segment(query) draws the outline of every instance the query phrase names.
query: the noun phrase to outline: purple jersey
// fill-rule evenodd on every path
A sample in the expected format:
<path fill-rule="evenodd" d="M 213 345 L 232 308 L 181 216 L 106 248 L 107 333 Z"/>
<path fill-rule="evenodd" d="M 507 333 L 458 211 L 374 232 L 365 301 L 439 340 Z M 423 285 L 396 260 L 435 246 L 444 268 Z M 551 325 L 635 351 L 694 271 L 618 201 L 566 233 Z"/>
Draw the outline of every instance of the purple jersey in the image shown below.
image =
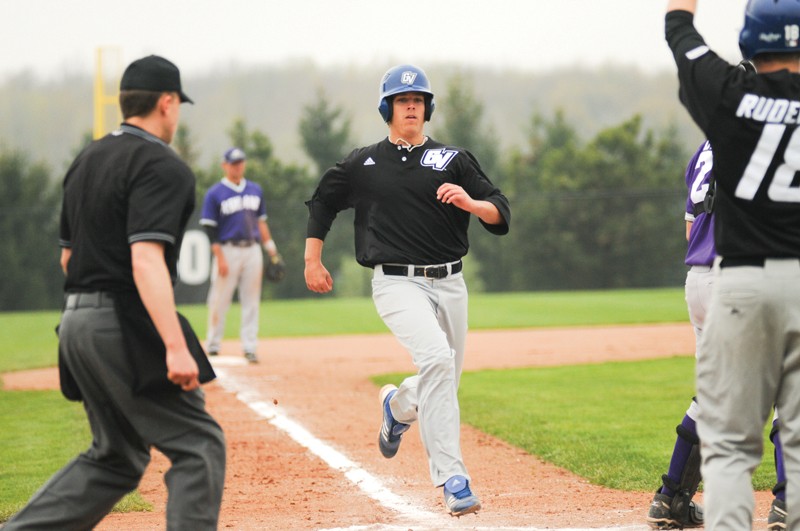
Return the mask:
<path fill-rule="evenodd" d="M 685 220 L 692 222 L 685 261 L 686 265 L 712 265 L 716 252 L 714 241 L 714 220 L 712 215 L 706 213 L 703 207 L 703 202 L 709 187 L 713 162 L 710 143 L 706 140 L 688 163 L 685 176 L 688 193 L 686 204 Z"/>
<path fill-rule="evenodd" d="M 200 225 L 217 227 L 218 240 L 222 242 L 233 240 L 248 240 L 261 241 L 258 225 L 258 220 L 267 218 L 261 186 L 244 178 L 237 186 L 225 178 L 207 191 L 203 204 Z"/>

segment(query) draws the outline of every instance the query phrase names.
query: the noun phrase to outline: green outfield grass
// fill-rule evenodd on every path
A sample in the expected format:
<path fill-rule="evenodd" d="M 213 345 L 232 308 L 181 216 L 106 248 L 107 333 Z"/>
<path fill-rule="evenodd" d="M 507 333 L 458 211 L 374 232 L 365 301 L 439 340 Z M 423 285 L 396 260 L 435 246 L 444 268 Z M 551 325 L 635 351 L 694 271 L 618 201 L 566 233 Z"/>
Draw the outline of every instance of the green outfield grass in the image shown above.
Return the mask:
<path fill-rule="evenodd" d="M 693 393 L 693 357 L 688 356 L 660 361 L 469 373 L 464 375 L 461 392 L 463 421 L 599 484 L 626 490 L 654 490 L 667 465 L 674 440 L 674 425 L 679 422 Z M 13 465 L 0 467 L 0 522 L 14 512 L 48 476 L 89 445 L 90 438 L 81 406 L 62 399 L 58 392 L 13 392 L 0 390 L 0 462 Z M 497 294 L 472 294 L 470 300 L 470 329 L 582 326 L 687 321 L 683 289 L 672 289 L 580 292 Z M 341 299 L 328 298 L 264 302 L 261 315 L 261 335 L 265 337 L 306 336 L 387 332 L 369 298 Z M 59 312 L 0 314 L 0 372 L 55 365 L 57 342 L 53 331 L 59 317 Z M 206 308 L 201 305 L 180 307 L 202 337 L 205 333 Z M 771 456 L 756 474 L 757 489 L 771 488 Z M 225 337 L 236 338 L 239 321 L 238 305 L 231 307 Z M 147 510 L 147 504 L 136 496 L 127 498 L 117 510 Z M 399 380 L 399 374 L 376 377 L 376 383 Z"/>
<path fill-rule="evenodd" d="M 470 329 L 490 329 L 670 322 L 683 322 L 688 320 L 682 288 L 663 289 L 493 294 L 470 294 Z M 321 297 L 312 299 L 271 301 L 262 303 L 260 318 L 260 336 L 265 337 L 289 337 L 345 334 L 386 333 L 387 329 L 378 316 L 370 298 L 342 298 Z M 59 312 L 29 312 L 25 313 L 0 313 L 0 372 L 51 366 L 57 362 L 57 340 L 54 330 L 59 320 Z M 206 308 L 203 304 L 179 307 L 188 318 L 201 338 L 206 336 Z M 239 305 L 233 304 L 226 322 L 226 338 L 237 338 L 240 320 Z"/>

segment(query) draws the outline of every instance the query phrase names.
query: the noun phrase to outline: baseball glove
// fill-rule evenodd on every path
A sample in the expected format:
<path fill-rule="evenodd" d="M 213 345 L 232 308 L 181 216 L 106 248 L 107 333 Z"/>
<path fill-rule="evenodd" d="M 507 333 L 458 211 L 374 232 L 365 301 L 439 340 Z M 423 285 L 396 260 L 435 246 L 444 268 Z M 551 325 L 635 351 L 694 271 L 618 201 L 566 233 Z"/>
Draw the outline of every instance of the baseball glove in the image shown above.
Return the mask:
<path fill-rule="evenodd" d="M 276 283 L 279 282 L 285 277 L 286 269 L 286 265 L 280 254 L 276 254 L 275 256 L 269 257 L 266 263 L 264 274 L 268 281 Z"/>

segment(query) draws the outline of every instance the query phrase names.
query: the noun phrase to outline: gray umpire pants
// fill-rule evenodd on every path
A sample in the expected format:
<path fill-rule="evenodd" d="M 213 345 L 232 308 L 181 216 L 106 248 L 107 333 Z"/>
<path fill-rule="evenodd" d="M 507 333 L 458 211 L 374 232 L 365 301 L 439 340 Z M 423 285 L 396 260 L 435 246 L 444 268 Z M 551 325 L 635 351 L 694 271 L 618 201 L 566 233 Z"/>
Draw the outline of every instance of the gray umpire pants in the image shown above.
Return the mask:
<path fill-rule="evenodd" d="M 697 392 L 701 408 L 698 425 L 701 447 L 705 508 L 705 528 L 711 530 L 736 530 L 751 529 L 755 503 L 752 486 L 752 475 L 763 454 L 763 430 L 773 403 L 782 411 L 779 421 L 788 484 L 786 491 L 788 512 L 787 529 L 800 529 L 800 259 L 768 259 L 763 267 L 730 267 L 716 270 L 710 307 L 697 358 Z"/>
<path fill-rule="evenodd" d="M 464 360 L 467 325 L 468 292 L 461 272 L 439 280 L 429 280 L 422 277 L 385 276 L 379 264 L 375 269 L 372 282 L 373 298 L 377 310 L 384 322 L 405 349 L 410 353 L 418 374 L 404 380 L 390 402 L 391 411 L 397 421 L 409 424 L 418 420 L 421 438 L 428 456 L 431 479 L 435 486 L 441 486 L 453 475 L 469 476 L 463 461 L 460 444 L 460 412 L 457 393 Z"/>
<path fill-rule="evenodd" d="M 2 530 L 86 530 L 94 528 L 123 496 L 136 488 L 150 460 L 150 447 L 154 446 L 169 458 L 171 466 L 164 479 L 168 490 L 167 530 L 215 530 L 217 525 L 225 474 L 225 443 L 222 429 L 206 411 L 204 393 L 200 390 L 165 394 L 158 396 L 137 396 L 131 392 L 131 372 L 123 347 L 119 324 L 110 299 L 89 294 L 73 308 L 67 307 L 63 314 L 60 329 L 60 350 L 81 391 L 93 438 L 91 446 L 54 475 L 31 499 L 26 506 L 6 523 Z"/>

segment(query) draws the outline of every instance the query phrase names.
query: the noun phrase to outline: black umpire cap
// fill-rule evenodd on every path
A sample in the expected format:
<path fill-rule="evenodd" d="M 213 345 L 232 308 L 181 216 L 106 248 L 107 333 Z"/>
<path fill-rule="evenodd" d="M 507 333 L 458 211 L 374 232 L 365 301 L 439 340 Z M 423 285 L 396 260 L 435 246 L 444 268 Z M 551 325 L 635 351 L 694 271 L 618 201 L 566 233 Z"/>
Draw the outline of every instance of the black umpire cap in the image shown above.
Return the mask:
<path fill-rule="evenodd" d="M 144 90 L 156 92 L 179 92 L 181 102 L 195 103 L 182 91 L 179 68 L 163 57 L 151 55 L 132 62 L 124 71 L 120 84 L 120 90 Z"/>

